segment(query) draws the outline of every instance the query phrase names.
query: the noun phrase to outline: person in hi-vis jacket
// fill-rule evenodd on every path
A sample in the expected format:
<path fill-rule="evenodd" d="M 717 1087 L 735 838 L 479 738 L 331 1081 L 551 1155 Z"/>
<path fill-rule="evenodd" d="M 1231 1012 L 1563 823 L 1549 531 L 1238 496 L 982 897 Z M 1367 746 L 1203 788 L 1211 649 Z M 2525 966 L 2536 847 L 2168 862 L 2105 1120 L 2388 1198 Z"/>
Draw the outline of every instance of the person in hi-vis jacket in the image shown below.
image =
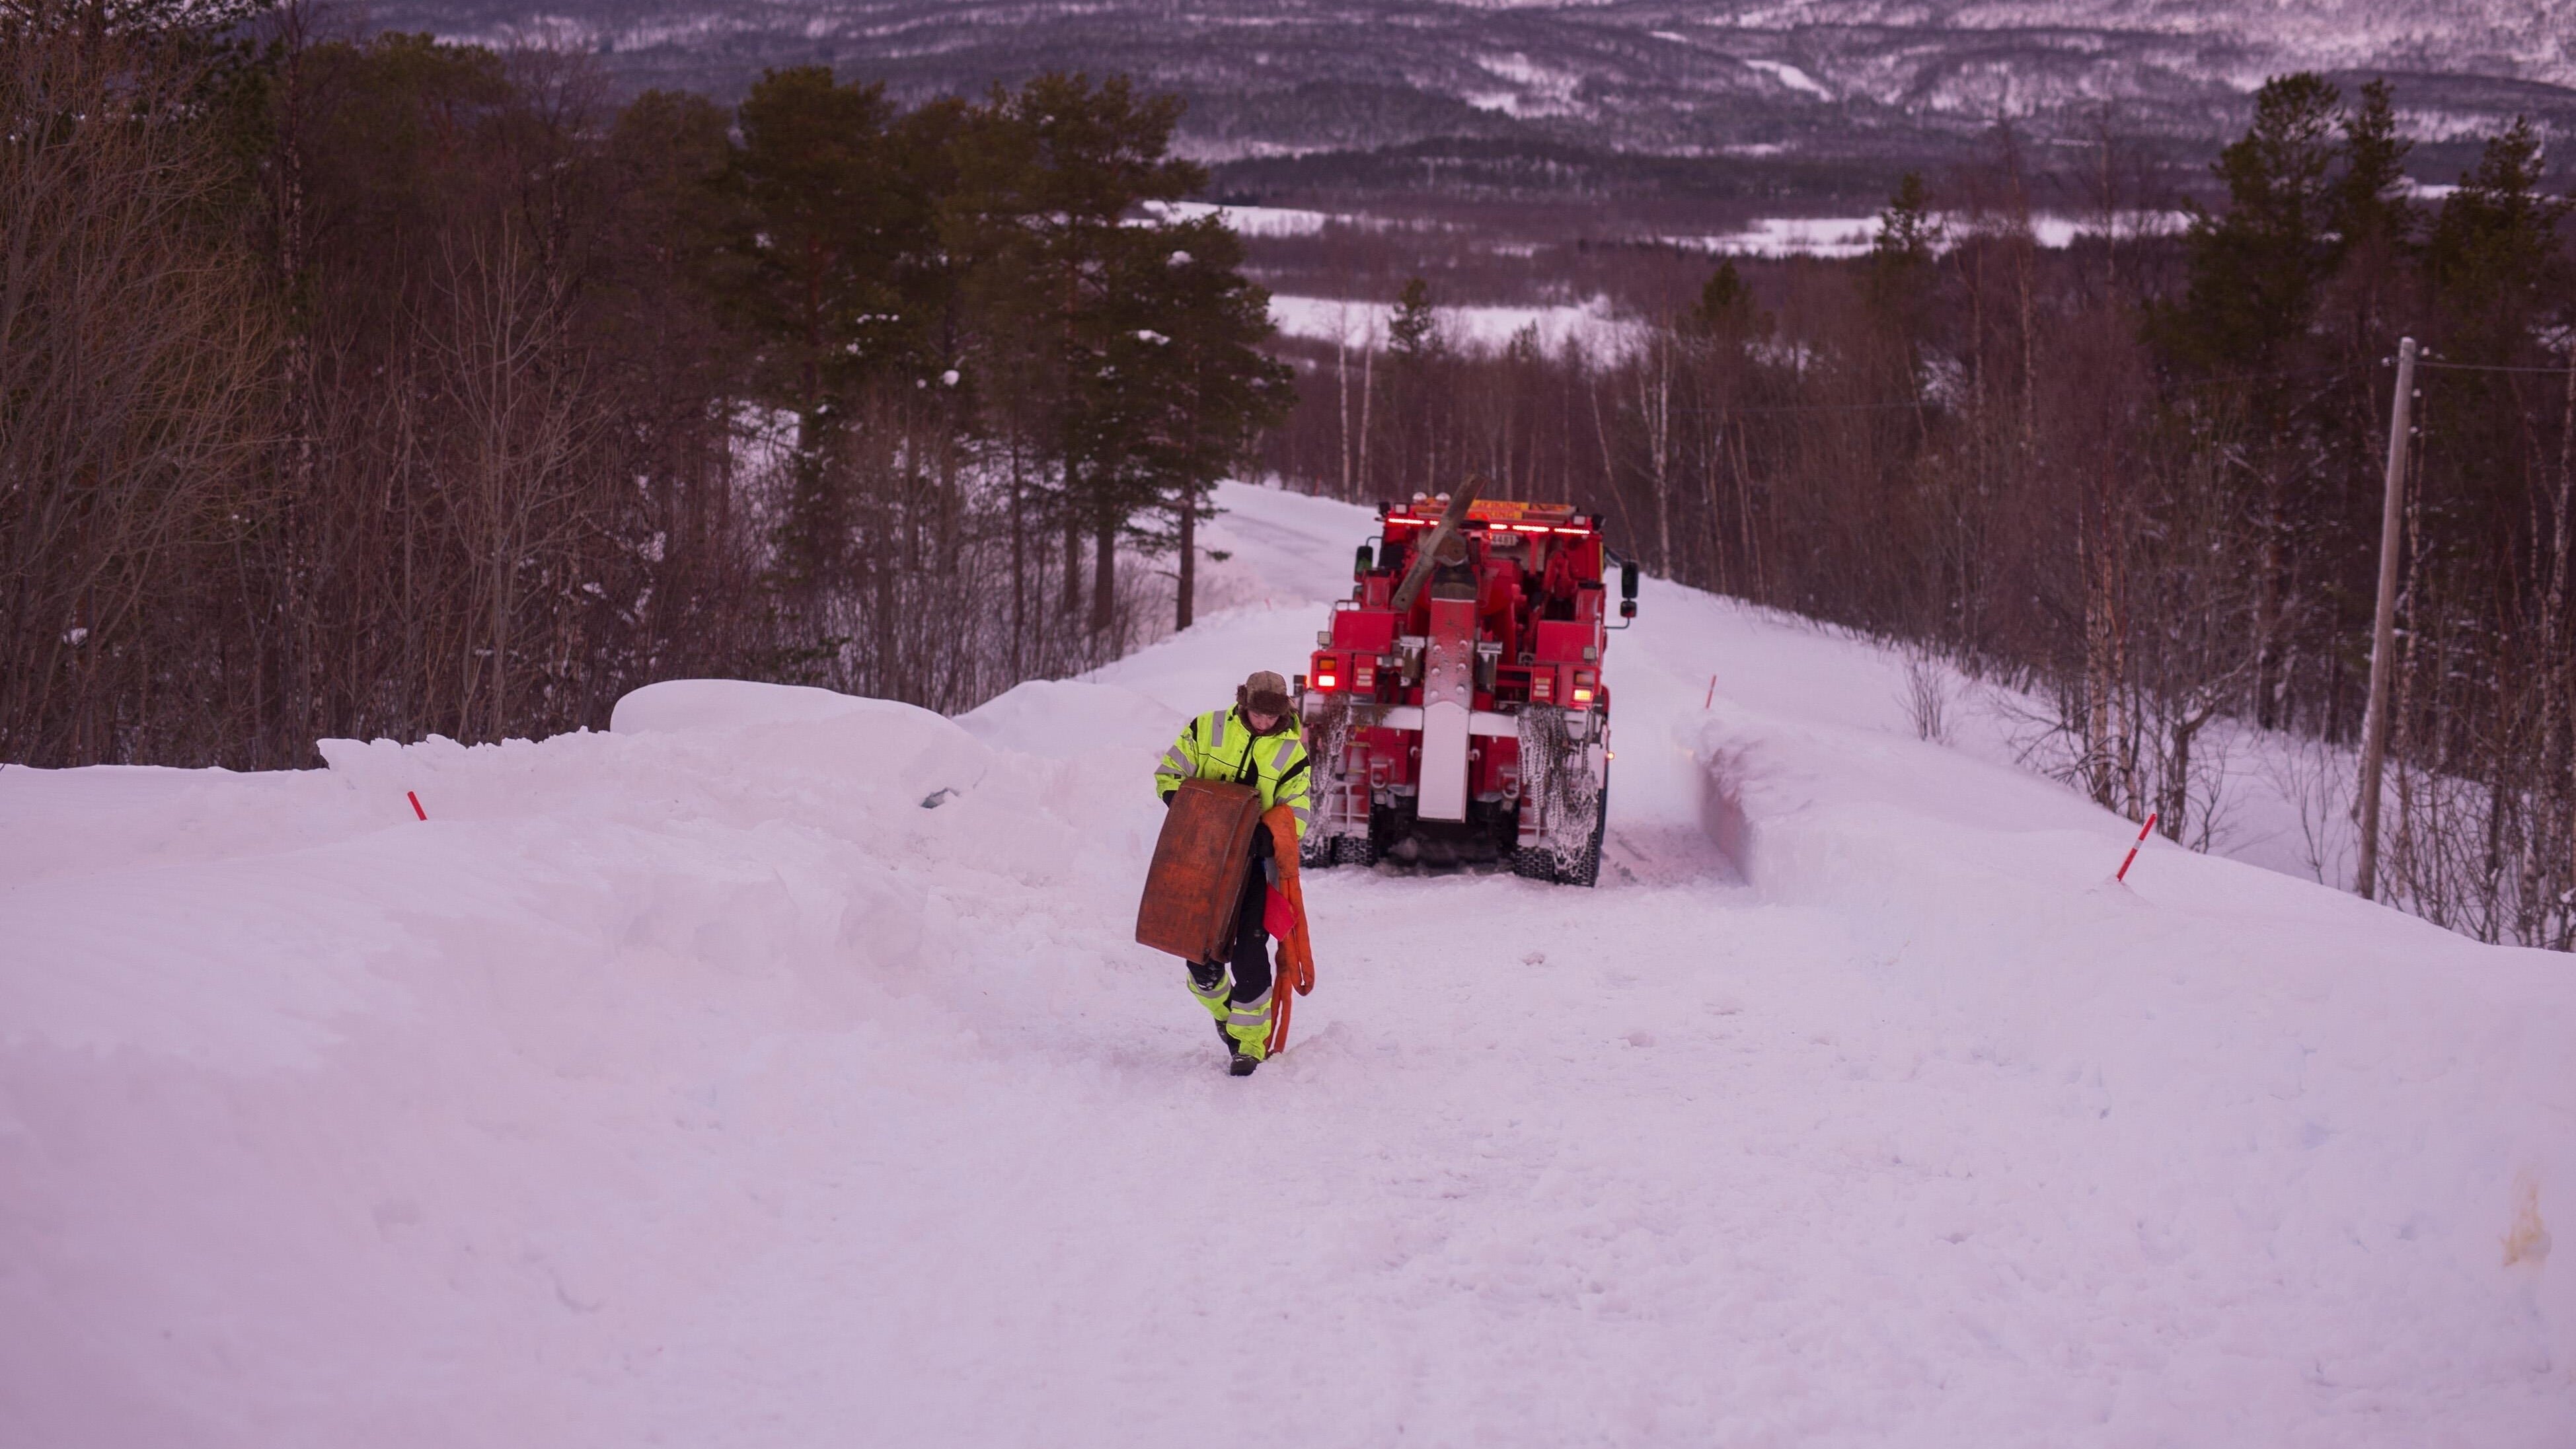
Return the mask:
<path fill-rule="evenodd" d="M 1154 771 L 1157 793 L 1168 808 L 1181 781 L 1192 778 L 1232 781 L 1254 786 L 1264 812 L 1279 804 L 1289 805 L 1300 840 L 1311 822 L 1309 760 L 1284 679 L 1273 671 L 1254 672 L 1237 691 L 1235 705 L 1192 718 Z M 1250 1075 L 1266 1052 L 1273 975 L 1264 920 L 1269 887 L 1275 877 L 1274 851 L 1298 849 L 1298 841 L 1275 842 L 1267 823 L 1255 828 L 1238 905 L 1237 926 L 1231 960 L 1190 963 L 1191 991 L 1215 1019 L 1235 1076 Z"/>

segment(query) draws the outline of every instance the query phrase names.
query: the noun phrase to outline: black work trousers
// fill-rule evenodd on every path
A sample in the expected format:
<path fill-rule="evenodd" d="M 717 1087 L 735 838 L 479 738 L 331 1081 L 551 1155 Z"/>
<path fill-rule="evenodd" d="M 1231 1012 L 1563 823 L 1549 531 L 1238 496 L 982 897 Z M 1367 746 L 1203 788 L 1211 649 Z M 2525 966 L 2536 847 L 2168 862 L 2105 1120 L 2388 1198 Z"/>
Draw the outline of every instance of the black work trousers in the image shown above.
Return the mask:
<path fill-rule="evenodd" d="M 1250 860 L 1247 879 L 1239 900 L 1234 944 L 1229 957 L 1233 983 L 1229 999 L 1237 1004 L 1265 1000 L 1273 982 L 1265 919 L 1268 884 L 1264 861 Z"/>

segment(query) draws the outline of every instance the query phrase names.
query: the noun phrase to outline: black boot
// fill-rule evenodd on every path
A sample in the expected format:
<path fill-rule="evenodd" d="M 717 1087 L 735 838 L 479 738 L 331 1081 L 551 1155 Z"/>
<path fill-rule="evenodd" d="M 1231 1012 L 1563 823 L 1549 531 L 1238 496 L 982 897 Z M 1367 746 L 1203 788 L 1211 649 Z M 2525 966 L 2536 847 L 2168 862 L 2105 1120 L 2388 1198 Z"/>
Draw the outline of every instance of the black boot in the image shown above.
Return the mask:
<path fill-rule="evenodd" d="M 1259 1064 L 1259 1059 L 1243 1053 L 1238 1049 L 1231 1059 L 1229 1069 L 1230 1075 L 1237 1077 L 1246 1077 L 1253 1074 Z"/>

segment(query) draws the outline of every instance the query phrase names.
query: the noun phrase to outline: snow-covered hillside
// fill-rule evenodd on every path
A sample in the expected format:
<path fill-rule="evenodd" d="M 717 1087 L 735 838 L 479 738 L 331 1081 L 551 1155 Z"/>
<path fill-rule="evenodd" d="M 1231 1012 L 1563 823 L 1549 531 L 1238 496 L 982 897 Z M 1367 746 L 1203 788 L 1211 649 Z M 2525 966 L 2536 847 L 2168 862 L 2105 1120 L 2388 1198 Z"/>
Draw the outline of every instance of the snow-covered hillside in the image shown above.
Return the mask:
<path fill-rule="evenodd" d="M 2398 79 L 2398 106 L 2416 136 L 2490 133 L 2516 113 L 2563 127 L 2576 104 L 2576 63 L 2565 0 L 2268 0 L 1725 0 L 758 0 L 386 0 L 368 10 L 374 24 L 496 45 L 534 38 L 593 53 L 630 88 L 681 85 L 736 99 L 764 68 L 827 63 L 845 76 L 883 82 L 908 103 L 947 93 L 973 95 L 1046 69 L 1122 75 L 1189 98 L 1179 144 L 1210 161 L 1402 146 L 1441 137 L 1543 143 L 1547 165 L 1563 164 L 1567 147 L 1694 157 L 1777 153 L 1884 158 L 1895 143 L 1939 166 L 1956 159 L 1952 143 L 2012 116 L 2030 133 L 2080 145 L 2106 112 L 2131 132 L 2211 140 L 2242 128 L 2248 95 L 2266 76 L 2304 69 Z M 1413 172 L 1414 188 L 1438 189 L 1429 172 Z"/>
<path fill-rule="evenodd" d="M 1146 774 L 1172 729 L 1253 667 L 1295 668 L 1368 516 L 1331 503 L 1235 487 L 1211 543 L 1235 551 L 1241 604 L 1086 681 L 1029 684 L 956 723 L 885 703 L 747 686 L 672 684 L 629 697 L 610 732 L 492 748 L 335 744 L 327 772 L 0 771 L 0 1440 L 22 1446 L 1192 1444 L 2567 1445 L 2576 1414 L 2576 1262 L 2550 1248 L 2576 1187 L 2576 976 L 2566 958 L 2490 948 L 2258 867 L 2151 845 L 2123 888 L 2107 882 L 2133 828 L 2041 780 L 1912 737 L 1897 664 L 1868 647 L 1655 583 L 1608 664 L 1617 704 L 1609 866 L 1593 892 L 1493 876 L 1313 876 L 1320 981 L 1286 1057 L 1233 1081 L 1176 964 L 1129 943 L 1136 889 L 1157 823 Z"/>

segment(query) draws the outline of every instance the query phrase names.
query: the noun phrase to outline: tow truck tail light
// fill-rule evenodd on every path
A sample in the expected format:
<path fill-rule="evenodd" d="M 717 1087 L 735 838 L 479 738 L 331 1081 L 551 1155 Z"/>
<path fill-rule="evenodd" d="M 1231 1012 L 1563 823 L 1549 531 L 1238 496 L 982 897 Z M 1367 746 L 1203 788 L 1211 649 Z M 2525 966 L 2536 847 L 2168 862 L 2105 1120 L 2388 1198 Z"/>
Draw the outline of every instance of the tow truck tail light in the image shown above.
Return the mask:
<path fill-rule="evenodd" d="M 1579 705 L 1591 703 L 1595 696 L 1593 677 L 1588 671 L 1576 671 L 1571 696 L 1572 702 Z"/>
<path fill-rule="evenodd" d="M 1373 664 L 1361 663 L 1354 668 L 1351 688 L 1357 691 L 1366 691 L 1373 690 L 1375 686 L 1375 670 Z"/>
<path fill-rule="evenodd" d="M 1535 702 L 1549 702 L 1553 696 L 1553 671 L 1546 671 L 1532 675 L 1530 690 L 1530 697 Z"/>

